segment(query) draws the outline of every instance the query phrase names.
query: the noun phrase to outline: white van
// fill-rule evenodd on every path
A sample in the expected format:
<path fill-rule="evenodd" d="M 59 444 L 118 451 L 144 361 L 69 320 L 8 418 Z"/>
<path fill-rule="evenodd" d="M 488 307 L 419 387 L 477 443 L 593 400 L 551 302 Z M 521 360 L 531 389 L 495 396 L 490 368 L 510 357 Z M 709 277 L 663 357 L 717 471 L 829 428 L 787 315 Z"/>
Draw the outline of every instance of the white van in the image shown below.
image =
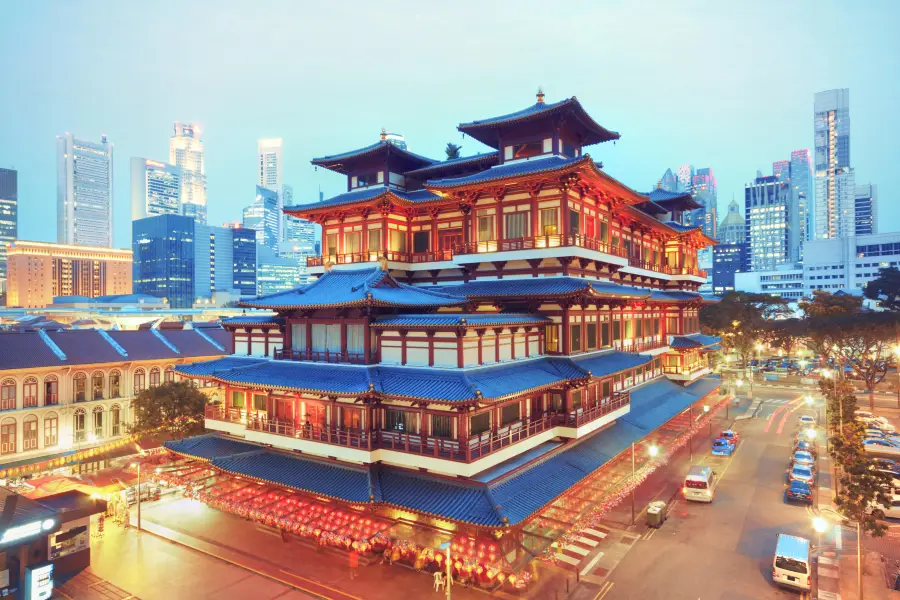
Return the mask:
<path fill-rule="evenodd" d="M 775 583 L 804 590 L 811 590 L 811 574 L 810 541 L 804 538 L 779 533 L 774 557 L 772 577 Z"/>
<path fill-rule="evenodd" d="M 683 489 L 683 493 L 685 500 L 704 502 L 712 502 L 718 478 L 716 474 L 711 467 L 695 465 L 691 467 L 685 479 Z"/>

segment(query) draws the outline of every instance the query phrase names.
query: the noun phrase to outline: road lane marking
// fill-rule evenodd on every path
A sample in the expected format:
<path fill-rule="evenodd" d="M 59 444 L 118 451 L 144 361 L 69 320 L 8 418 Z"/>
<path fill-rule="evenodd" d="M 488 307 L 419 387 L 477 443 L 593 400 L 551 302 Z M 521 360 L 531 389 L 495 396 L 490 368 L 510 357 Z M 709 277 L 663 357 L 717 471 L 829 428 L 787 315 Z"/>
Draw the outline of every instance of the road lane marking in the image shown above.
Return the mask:
<path fill-rule="evenodd" d="M 780 412 L 788 407 L 795 402 L 800 400 L 803 397 L 799 396 L 792 400 L 787 403 L 782 405 L 771 414 L 767 422 L 764 432 L 768 433 L 776 417 Z"/>
<path fill-rule="evenodd" d="M 594 600 L 602 600 L 609 592 L 615 584 L 614 582 L 606 581 L 601 587 L 601 589 L 597 596 L 595 596 Z"/>

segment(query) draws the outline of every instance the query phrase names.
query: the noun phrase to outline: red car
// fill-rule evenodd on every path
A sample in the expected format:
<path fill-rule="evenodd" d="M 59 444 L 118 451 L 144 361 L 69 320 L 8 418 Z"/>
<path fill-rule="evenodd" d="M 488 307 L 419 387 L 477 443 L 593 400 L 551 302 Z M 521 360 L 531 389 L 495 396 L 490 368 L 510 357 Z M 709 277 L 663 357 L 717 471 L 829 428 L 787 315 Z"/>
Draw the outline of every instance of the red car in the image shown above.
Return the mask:
<path fill-rule="evenodd" d="M 720 433 L 719 437 L 728 439 L 732 441 L 736 446 L 739 442 L 740 438 L 740 434 L 733 430 L 729 429 L 730 430 L 725 430 Z"/>

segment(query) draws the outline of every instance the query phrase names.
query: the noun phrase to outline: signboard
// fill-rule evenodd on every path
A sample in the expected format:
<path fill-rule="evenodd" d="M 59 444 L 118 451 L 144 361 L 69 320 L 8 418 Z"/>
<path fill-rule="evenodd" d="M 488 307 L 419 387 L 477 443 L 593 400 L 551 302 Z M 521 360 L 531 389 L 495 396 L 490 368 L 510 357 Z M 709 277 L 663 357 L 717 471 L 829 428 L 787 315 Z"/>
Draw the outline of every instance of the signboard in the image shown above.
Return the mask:
<path fill-rule="evenodd" d="M 89 548 L 89 528 L 85 523 L 51 535 L 49 539 L 49 560 L 56 560 L 63 557 Z"/>
<path fill-rule="evenodd" d="M 43 521 L 36 521 L 10 528 L 4 531 L 0 537 L 0 544 L 7 544 L 24 539 L 33 537 L 38 535 L 43 531 L 48 531 L 52 529 L 56 523 L 53 519 L 47 519 Z"/>
<path fill-rule="evenodd" d="M 53 591 L 53 563 L 47 563 L 45 564 L 33 565 L 25 568 L 24 600 L 45 600 L 51 598 Z"/>

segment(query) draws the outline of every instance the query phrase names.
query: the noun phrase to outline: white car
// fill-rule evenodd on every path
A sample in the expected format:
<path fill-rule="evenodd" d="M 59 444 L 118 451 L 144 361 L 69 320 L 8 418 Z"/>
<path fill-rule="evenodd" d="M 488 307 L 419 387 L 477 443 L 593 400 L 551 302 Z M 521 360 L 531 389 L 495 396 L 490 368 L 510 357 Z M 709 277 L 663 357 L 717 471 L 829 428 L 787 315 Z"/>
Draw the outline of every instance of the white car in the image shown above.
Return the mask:
<path fill-rule="evenodd" d="M 799 417 L 799 425 L 802 427 L 816 427 L 817 419 L 813 416 L 807 415 L 803 415 Z"/>
<path fill-rule="evenodd" d="M 878 503 L 871 503 L 869 506 L 869 512 L 873 514 L 876 518 L 883 519 L 883 518 L 900 519 L 900 495 L 893 494 L 890 506 L 886 506 Z"/>
<path fill-rule="evenodd" d="M 864 451 L 877 455 L 882 454 L 893 456 L 900 456 L 900 445 L 894 444 L 882 438 L 867 438 L 862 441 Z"/>

